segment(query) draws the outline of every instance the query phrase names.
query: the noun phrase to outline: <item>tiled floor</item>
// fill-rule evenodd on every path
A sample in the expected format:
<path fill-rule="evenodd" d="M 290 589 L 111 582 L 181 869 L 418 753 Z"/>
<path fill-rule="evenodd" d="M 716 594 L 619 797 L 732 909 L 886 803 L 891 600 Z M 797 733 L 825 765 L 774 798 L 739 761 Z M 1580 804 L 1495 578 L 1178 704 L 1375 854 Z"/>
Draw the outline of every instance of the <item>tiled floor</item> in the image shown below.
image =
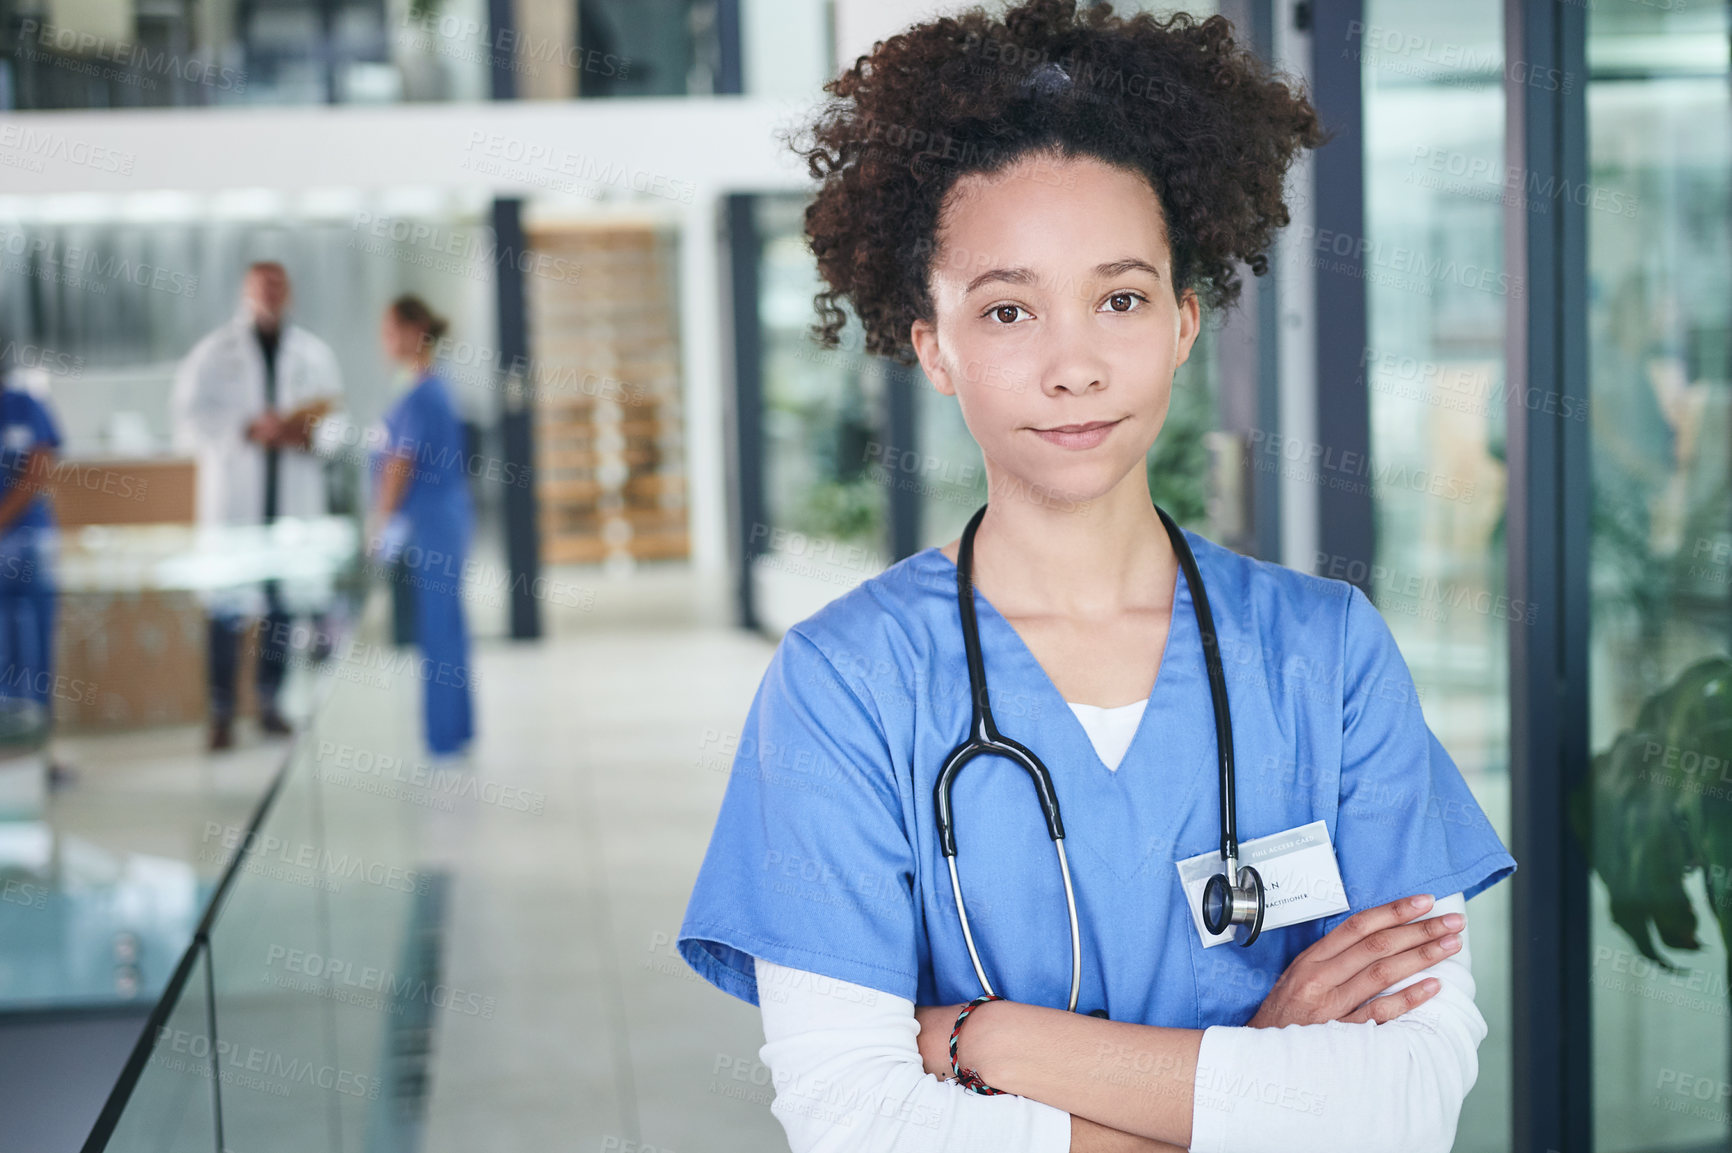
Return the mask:
<path fill-rule="evenodd" d="M 671 949 L 726 779 L 705 754 L 706 734 L 738 729 L 772 649 L 760 639 L 732 631 L 645 632 L 598 630 L 537 646 L 489 648 L 483 662 L 482 733 L 476 775 L 546 796 L 542 812 L 482 804 L 447 844 L 457 877 L 446 942 L 446 979 L 498 1001 L 494 1018 L 442 1013 L 434 1045 L 426 1153 L 624 1149 L 627 1142 L 680 1153 L 774 1150 L 785 1140 L 768 1110 L 767 1072 L 754 1064 L 762 1038 L 756 1010 L 699 981 Z M 748 1080 L 730 1076 L 743 1064 Z"/>

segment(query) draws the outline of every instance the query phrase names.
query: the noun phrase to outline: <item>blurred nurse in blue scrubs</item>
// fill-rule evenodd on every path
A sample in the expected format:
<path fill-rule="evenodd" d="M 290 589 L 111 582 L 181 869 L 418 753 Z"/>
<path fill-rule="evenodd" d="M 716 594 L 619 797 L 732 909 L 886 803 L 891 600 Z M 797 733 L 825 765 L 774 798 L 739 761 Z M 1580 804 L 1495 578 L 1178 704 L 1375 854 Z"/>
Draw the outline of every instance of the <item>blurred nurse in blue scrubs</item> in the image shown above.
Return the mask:
<path fill-rule="evenodd" d="M 0 696 L 29 700 L 47 709 L 52 681 L 53 631 L 56 598 L 53 568 L 56 550 L 56 524 L 47 492 L 51 471 L 62 438 L 47 407 L 29 392 L 0 381 L 0 607 Z"/>
<path fill-rule="evenodd" d="M 370 461 L 376 496 L 367 536 L 371 553 L 384 563 L 396 565 L 412 603 L 423 686 L 425 734 L 430 751 L 441 756 L 460 754 L 473 737 L 469 641 L 461 598 L 462 574 L 473 531 L 474 512 L 467 486 L 465 429 L 445 381 L 433 369 L 433 350 L 449 324 L 418 297 L 408 294 L 393 301 L 384 315 L 380 334 L 386 355 L 398 368 L 405 390 L 385 416 Z"/>

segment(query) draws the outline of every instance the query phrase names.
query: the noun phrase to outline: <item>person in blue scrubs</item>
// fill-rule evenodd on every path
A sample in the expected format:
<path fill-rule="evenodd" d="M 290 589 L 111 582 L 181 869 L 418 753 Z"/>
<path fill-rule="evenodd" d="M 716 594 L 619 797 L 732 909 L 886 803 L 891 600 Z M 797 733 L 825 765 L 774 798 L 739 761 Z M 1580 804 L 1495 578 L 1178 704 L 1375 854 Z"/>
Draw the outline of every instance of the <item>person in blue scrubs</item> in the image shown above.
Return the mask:
<path fill-rule="evenodd" d="M 58 532 L 47 487 L 62 437 L 47 407 L 35 396 L 0 380 L 0 696 L 33 703 L 42 710 L 44 724 L 52 711 L 54 629 L 57 601 L 54 565 Z"/>
<path fill-rule="evenodd" d="M 447 384 L 434 369 L 434 349 L 448 324 L 417 297 L 408 294 L 395 300 L 385 313 L 380 333 L 385 350 L 409 385 L 383 419 L 382 446 L 373 451 L 371 461 L 377 495 L 367 540 L 376 557 L 394 565 L 413 605 L 416 639 L 424 658 L 421 664 L 426 744 L 434 754 L 453 755 L 462 752 L 474 736 L 469 640 L 462 601 L 462 576 L 473 532 L 474 512 L 468 486 L 466 433 Z"/>
<path fill-rule="evenodd" d="M 1360 1012 L 1367 953 L 1380 950 L 1394 979 L 1429 967 L 1442 929 L 1399 902 L 1414 895 L 1475 897 L 1515 865 L 1423 715 L 1413 679 L 1386 623 L 1358 587 L 1243 556 L 1186 530 L 1215 619 L 1232 716 L 1240 841 L 1325 822 L 1349 909 L 1265 932 L 1252 946 L 1203 945 L 1174 863 L 1220 847 L 1219 769 L 1205 658 L 1190 587 L 1153 505 L 1146 467 L 1203 315 L 1236 299 L 1240 261 L 1256 267 L 1286 219 L 1282 173 L 1322 132 L 1311 106 L 1225 37 L 1226 24 L 1081 16 L 1061 0 L 1030 0 L 999 20 L 980 10 L 889 38 L 839 79 L 804 152 L 822 183 L 804 219 L 822 277 L 820 337 L 835 345 L 849 311 L 863 321 L 870 352 L 918 361 L 937 392 L 954 397 L 983 458 L 989 496 L 974 548 L 974 585 L 984 663 L 998 727 L 1046 761 L 1062 810 L 1083 946 L 1080 1012 L 1064 1013 L 1072 966 L 1063 882 L 1028 775 L 1000 757 L 973 762 L 954 785 L 960 881 L 986 971 L 1008 1000 L 970 1017 L 1014 1045 L 1046 1104 L 1083 1100 L 1100 1085 L 1064 1057 L 1130 1043 L 1171 1070 L 1184 1100 L 1119 1103 L 1148 1111 L 1139 1135 L 1186 1146 L 1200 1031 L 1215 1025 L 1320 1023 Z M 758 1005 L 757 959 L 945 1008 L 920 1034 L 942 1042 L 958 1006 L 982 992 L 961 929 L 934 817 L 934 779 L 970 728 L 971 703 L 956 593 L 958 541 L 913 554 L 824 607 L 782 636 L 745 719 L 727 789 L 676 945 L 684 959 L 717 988 Z M 1101 762 L 1069 704 L 1119 707 L 1147 699 L 1139 726 L 1116 772 Z M 1131 1134 L 1077 1118 L 1089 1148 L 1130 1148 Z M 1427 995 L 1419 988 L 1373 1002 L 1382 1021 Z M 1134 100 L 1106 81 L 1131 74 L 1147 91 Z"/>

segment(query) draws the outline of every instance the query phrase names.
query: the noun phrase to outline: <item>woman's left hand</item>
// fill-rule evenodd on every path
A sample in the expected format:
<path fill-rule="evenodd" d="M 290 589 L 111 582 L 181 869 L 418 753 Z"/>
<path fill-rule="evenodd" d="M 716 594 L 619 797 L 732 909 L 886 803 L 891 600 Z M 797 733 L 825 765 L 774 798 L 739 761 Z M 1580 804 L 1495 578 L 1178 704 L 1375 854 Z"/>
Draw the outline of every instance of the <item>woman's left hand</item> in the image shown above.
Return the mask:
<path fill-rule="evenodd" d="M 956 1004 L 944 1006 L 917 1006 L 914 1014 L 920 1026 L 917 1040 L 925 1071 L 942 1079 L 952 1079 L 948 1045 L 950 1032 L 963 1005 Z"/>

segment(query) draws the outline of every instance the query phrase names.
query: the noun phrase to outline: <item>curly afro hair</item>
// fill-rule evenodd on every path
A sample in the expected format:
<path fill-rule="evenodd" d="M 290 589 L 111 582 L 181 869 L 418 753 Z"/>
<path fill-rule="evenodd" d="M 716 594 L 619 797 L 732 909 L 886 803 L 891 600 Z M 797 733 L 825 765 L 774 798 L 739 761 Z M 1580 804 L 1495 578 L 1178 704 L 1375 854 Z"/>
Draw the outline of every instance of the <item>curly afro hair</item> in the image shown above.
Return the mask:
<path fill-rule="evenodd" d="M 1030 153 L 1089 156 L 1145 175 L 1163 207 L 1177 293 L 1192 289 L 1206 307 L 1225 308 L 1239 298 L 1238 261 L 1262 276 L 1275 232 L 1290 221 L 1284 198 L 1284 175 L 1302 147 L 1316 148 L 1325 138 L 1310 102 L 1232 40 L 1232 27 L 1223 17 L 1116 15 L 1105 2 L 1077 11 L 1076 0 L 1027 0 L 996 19 L 980 8 L 913 27 L 876 45 L 824 89 L 832 96 L 794 144 L 821 185 L 805 214 L 805 230 L 828 290 L 817 294 L 814 333 L 825 347 L 836 347 L 849 302 L 864 325 L 867 352 L 913 362 L 909 333 L 915 318 L 933 319 L 928 286 L 944 197 L 959 178 L 974 172 L 997 172 Z"/>

